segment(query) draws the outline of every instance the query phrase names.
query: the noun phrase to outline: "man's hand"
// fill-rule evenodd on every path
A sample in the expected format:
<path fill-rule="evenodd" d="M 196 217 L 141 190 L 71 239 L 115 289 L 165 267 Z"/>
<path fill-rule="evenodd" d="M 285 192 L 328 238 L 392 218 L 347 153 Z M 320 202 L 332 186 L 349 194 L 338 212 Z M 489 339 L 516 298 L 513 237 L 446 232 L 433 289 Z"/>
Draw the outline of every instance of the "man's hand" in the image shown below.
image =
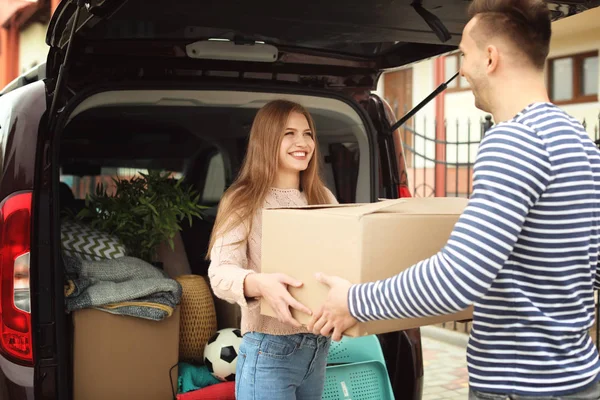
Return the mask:
<path fill-rule="evenodd" d="M 318 273 L 316 279 L 330 288 L 325 304 L 319 310 L 314 313 L 310 323 L 306 327 L 315 334 L 330 336 L 333 330 L 332 340 L 336 341 L 340 341 L 344 332 L 359 322 L 350 315 L 348 307 L 348 294 L 351 286 L 351 282 L 341 278 Z"/>
<path fill-rule="evenodd" d="M 298 328 L 302 326 L 300 322 L 293 318 L 290 311 L 290 307 L 294 308 L 309 315 L 313 314 L 310 309 L 296 300 L 288 291 L 288 286 L 298 287 L 302 287 L 302 282 L 282 273 L 274 273 L 266 274 L 261 273 L 257 274 L 250 274 L 246 277 L 245 286 L 245 294 L 250 297 L 263 297 L 269 304 L 276 313 L 278 321 L 291 325 Z"/>

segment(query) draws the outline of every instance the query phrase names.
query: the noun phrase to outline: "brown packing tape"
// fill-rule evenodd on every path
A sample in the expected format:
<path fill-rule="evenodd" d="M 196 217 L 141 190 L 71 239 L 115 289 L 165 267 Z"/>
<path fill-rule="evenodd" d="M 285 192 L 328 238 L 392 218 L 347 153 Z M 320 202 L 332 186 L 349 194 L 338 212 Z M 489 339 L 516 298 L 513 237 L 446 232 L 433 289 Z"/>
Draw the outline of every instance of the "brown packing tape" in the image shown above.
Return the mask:
<path fill-rule="evenodd" d="M 352 209 L 344 209 L 344 215 L 355 216 L 360 218 L 361 217 L 377 213 L 394 206 L 401 204 L 406 203 L 406 199 L 400 198 L 402 199 L 397 199 L 389 200 L 361 205 Z"/>
<path fill-rule="evenodd" d="M 351 204 L 317 204 L 313 205 L 293 206 L 286 206 L 268 207 L 264 210 L 310 210 L 331 209 L 340 208 L 359 207 L 364 204 L 357 203 L 353 203 Z M 363 203 L 366 205 L 372 203 Z"/>
<path fill-rule="evenodd" d="M 285 207 L 278 207 L 268 208 L 264 211 L 270 212 L 283 210 L 285 211 L 296 210 L 300 211 L 313 210 L 316 212 L 354 217 L 361 217 L 382 212 L 408 213 L 428 215 L 454 215 L 457 205 L 463 205 L 466 199 L 458 197 L 449 197 L 447 198 L 411 198 L 389 199 L 379 199 L 380 201 L 372 203 L 339 204 L 331 205 L 316 205 Z"/>
<path fill-rule="evenodd" d="M 406 202 L 406 199 L 394 199 L 392 200 L 386 200 L 373 203 L 340 204 L 318 205 L 299 206 L 287 207 L 274 207 L 265 209 L 269 212 L 281 210 L 314 210 L 334 214 L 338 214 L 337 210 L 341 210 L 339 214 L 355 216 L 359 217 L 375 213 L 405 202 Z"/>

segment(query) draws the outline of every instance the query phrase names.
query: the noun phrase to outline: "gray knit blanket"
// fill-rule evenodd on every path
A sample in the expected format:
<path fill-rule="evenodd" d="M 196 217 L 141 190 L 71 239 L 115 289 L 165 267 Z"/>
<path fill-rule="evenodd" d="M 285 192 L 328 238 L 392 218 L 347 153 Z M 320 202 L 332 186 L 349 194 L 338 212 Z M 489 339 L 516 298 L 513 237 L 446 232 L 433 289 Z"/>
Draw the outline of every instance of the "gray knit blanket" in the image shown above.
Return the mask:
<path fill-rule="evenodd" d="M 174 309 L 181 299 L 182 291 L 181 285 L 176 281 L 169 278 L 163 271 L 140 259 L 131 257 L 123 257 L 98 261 L 89 261 L 63 255 L 66 276 L 65 295 L 67 312 L 88 308 L 94 308 L 115 314 L 125 315 L 153 320 L 161 320 L 171 315 Z"/>

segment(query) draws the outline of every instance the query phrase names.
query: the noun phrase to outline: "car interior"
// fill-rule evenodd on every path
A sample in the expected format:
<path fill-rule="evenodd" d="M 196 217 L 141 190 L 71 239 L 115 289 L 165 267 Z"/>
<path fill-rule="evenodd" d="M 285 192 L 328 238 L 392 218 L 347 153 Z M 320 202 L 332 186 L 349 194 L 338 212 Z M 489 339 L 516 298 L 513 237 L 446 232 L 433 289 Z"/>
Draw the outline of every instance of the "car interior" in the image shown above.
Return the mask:
<path fill-rule="evenodd" d="M 162 170 L 171 172 L 175 178 L 181 178 L 200 194 L 199 204 L 204 207 L 201 218 L 194 218 L 192 224 L 182 223 L 181 239 L 184 248 L 175 250 L 183 253 L 192 274 L 206 276 L 210 261 L 206 260 L 206 251 L 221 196 L 234 179 L 244 157 L 249 132 L 254 116 L 260 107 L 271 99 L 283 97 L 306 105 L 315 122 L 320 152 L 323 179 L 341 203 L 368 202 L 370 194 L 369 140 L 364 123 L 353 108 L 340 100 L 299 95 L 280 95 L 269 93 L 218 91 L 142 91 L 116 92 L 97 93 L 83 101 L 72 113 L 60 140 L 60 206 L 62 211 L 78 212 L 84 207 L 86 195 L 94 193 L 98 184 L 104 184 L 109 189 L 113 178 L 130 178 L 140 171 Z M 231 325 L 231 313 L 237 314 L 234 307 L 214 298 L 220 326 Z"/>

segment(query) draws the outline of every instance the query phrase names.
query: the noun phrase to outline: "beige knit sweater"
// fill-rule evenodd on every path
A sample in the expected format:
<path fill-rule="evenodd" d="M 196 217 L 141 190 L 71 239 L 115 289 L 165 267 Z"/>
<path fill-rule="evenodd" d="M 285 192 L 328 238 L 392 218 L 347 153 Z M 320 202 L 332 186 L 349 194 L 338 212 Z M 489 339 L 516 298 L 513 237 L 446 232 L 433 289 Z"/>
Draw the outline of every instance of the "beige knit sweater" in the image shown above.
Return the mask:
<path fill-rule="evenodd" d="M 251 231 L 246 242 L 235 244 L 244 238 L 248 227 L 240 225 L 223 236 L 217 239 L 210 255 L 211 262 L 208 272 L 212 289 L 217 297 L 232 303 L 237 303 L 241 308 L 241 327 L 242 333 L 253 331 L 275 335 L 284 335 L 308 332 L 305 328 L 297 328 L 281 323 L 275 318 L 261 315 L 259 301 L 255 299 L 249 299 L 244 296 L 244 280 L 248 274 L 260 272 L 261 258 L 262 217 L 262 209 L 254 217 Z M 280 189 L 272 188 L 267 195 L 263 208 L 300 206 L 307 205 L 307 200 L 305 194 L 295 189 Z M 332 204 L 338 203 L 333 194 L 329 192 Z"/>

